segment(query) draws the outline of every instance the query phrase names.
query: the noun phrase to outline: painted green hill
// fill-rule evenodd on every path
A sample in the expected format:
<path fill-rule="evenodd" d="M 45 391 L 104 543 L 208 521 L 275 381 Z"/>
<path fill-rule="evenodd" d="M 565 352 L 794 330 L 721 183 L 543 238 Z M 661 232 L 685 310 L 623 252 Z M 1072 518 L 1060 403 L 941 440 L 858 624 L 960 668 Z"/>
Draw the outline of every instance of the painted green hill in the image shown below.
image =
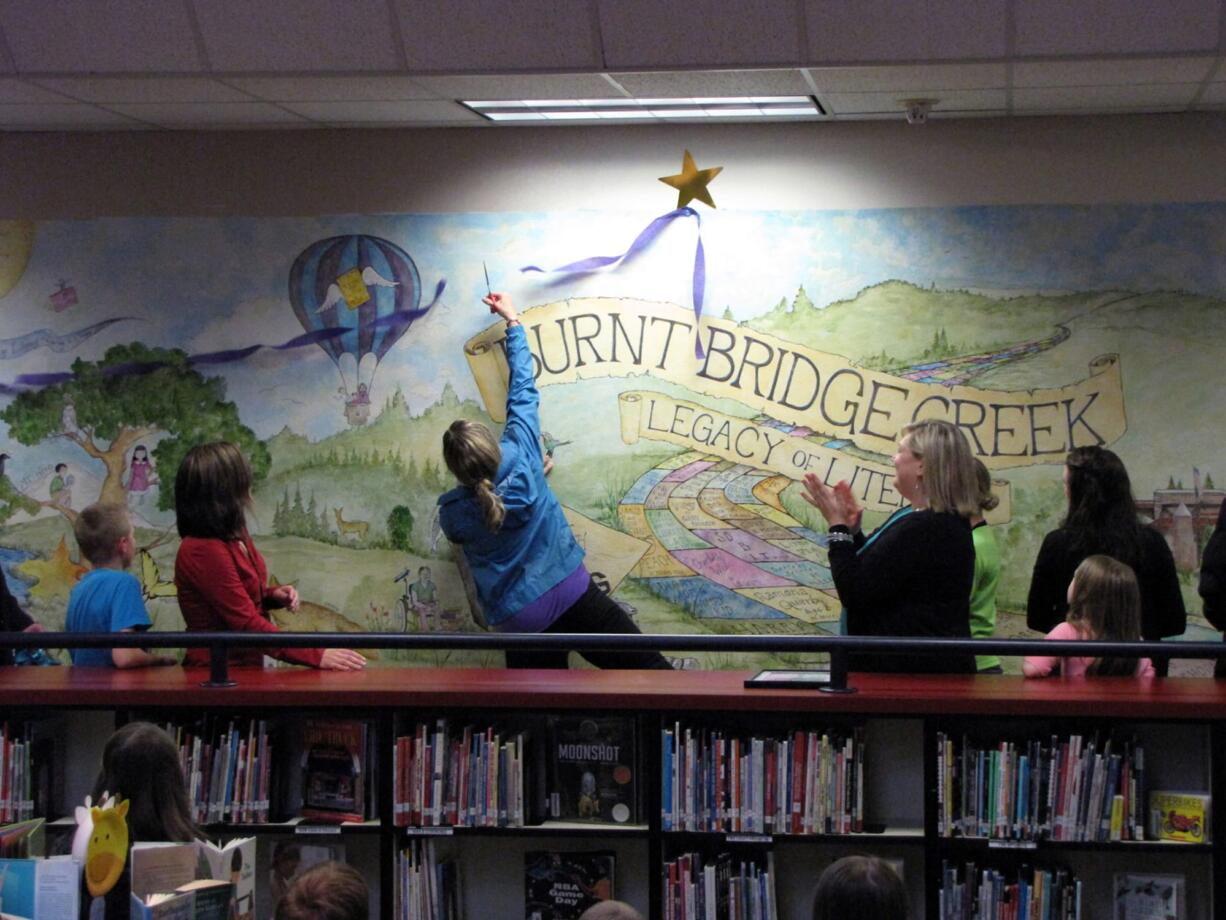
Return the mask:
<path fill-rule="evenodd" d="M 930 358 L 935 337 L 944 332 L 945 347 L 941 357 L 982 352 L 1051 334 L 1057 324 L 1103 300 L 1102 292 L 1061 295 L 1023 295 L 1004 299 L 962 290 L 926 289 L 903 281 L 889 280 L 863 289 L 853 298 L 834 302 L 823 308 L 815 306 L 802 287 L 791 303 L 783 299 L 771 310 L 744 325 L 816 349 L 841 354 L 856 362 L 875 367 L 894 367 L 917 363 Z"/>

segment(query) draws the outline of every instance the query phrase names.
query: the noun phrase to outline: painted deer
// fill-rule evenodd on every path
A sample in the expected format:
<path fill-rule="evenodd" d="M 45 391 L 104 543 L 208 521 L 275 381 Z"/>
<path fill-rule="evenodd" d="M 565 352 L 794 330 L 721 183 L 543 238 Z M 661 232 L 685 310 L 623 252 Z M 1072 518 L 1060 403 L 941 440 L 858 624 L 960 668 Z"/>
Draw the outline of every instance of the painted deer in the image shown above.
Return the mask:
<path fill-rule="evenodd" d="M 358 539 L 362 539 L 366 538 L 369 528 L 369 523 L 365 521 L 347 521 L 343 519 L 343 508 L 334 508 L 334 512 L 339 535 L 342 539 L 351 534 L 355 535 Z"/>

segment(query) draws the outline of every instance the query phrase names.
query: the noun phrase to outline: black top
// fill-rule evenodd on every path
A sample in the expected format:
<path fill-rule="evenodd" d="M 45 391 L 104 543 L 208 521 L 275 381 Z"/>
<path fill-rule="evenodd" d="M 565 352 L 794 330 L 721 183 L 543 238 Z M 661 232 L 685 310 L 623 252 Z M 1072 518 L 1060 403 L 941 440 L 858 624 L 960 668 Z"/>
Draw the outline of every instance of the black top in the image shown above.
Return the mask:
<path fill-rule="evenodd" d="M 1172 554 L 1163 536 L 1151 527 L 1142 527 L 1142 560 L 1134 567 L 1140 589 L 1142 613 L 1141 635 L 1145 640 L 1153 640 L 1183 634 L 1186 624 L 1186 612 Z M 1071 531 L 1061 528 L 1047 534 L 1035 562 L 1027 605 L 1027 623 L 1030 629 L 1046 632 L 1065 620 L 1068 609 L 1068 590 L 1076 568 L 1092 551 L 1074 548 Z"/>
<path fill-rule="evenodd" d="M 849 636 L 889 636 L 935 638 L 970 638 L 970 598 L 974 573 L 974 549 L 969 521 L 955 514 L 925 510 L 912 512 L 883 527 L 869 545 L 862 534 L 856 534 L 855 542 L 839 541 L 830 544 L 828 555 L 836 588 L 846 610 Z M 851 670 L 929 673 L 975 673 L 975 661 L 971 655 L 908 656 L 864 654 L 849 657 Z"/>
<path fill-rule="evenodd" d="M 6 579 L 0 573 L 0 631 L 9 631 L 14 632 L 23 631 L 35 621 L 22 609 L 7 587 Z M 13 649 L 0 649 L 0 665 L 9 665 L 13 663 Z"/>
<path fill-rule="evenodd" d="M 1218 528 L 1212 535 L 1203 553 L 1200 573 L 1199 592 L 1203 600 L 1203 614 L 1206 620 L 1217 629 L 1226 631 L 1226 529 Z"/>

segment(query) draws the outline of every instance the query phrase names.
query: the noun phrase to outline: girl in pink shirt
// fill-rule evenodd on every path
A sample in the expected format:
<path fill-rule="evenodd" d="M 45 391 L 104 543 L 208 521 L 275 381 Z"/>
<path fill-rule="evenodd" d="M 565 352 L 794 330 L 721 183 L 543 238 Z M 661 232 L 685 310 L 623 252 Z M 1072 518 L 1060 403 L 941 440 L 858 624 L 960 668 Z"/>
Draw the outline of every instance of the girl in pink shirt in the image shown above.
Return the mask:
<path fill-rule="evenodd" d="M 1077 567 L 1068 590 L 1068 613 L 1065 621 L 1052 629 L 1044 638 L 1056 640 L 1140 641 L 1140 594 L 1136 577 L 1131 567 L 1105 555 L 1091 555 Z M 1149 658 L 1106 657 L 1097 659 L 1085 657 L 1027 656 L 1022 663 L 1025 677 L 1046 677 L 1058 667 L 1064 676 L 1075 677 L 1090 675 L 1153 677 L 1155 671 Z"/>

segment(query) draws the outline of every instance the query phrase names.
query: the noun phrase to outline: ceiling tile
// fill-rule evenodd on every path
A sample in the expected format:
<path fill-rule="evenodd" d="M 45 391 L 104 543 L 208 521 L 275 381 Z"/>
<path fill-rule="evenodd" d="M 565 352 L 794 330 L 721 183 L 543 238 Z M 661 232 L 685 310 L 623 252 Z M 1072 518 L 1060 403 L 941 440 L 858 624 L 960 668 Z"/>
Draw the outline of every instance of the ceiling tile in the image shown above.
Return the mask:
<path fill-rule="evenodd" d="M 1015 5 L 1016 34 L 1015 53 L 1019 55 L 1113 54 L 1215 50 L 1218 44 L 1220 7 L 1217 0 L 1051 0 L 1022 0 Z"/>
<path fill-rule="evenodd" d="M 480 124 L 486 121 L 456 102 L 432 100 L 403 101 L 329 102 L 295 102 L 286 104 L 287 108 L 315 122 L 331 124 L 357 125 L 430 124 Z"/>
<path fill-rule="evenodd" d="M 151 0 L 6 0 L 0 4 L 0 25 L 17 69 L 24 74 L 134 71 L 192 72 L 202 70 L 185 4 Z"/>
<path fill-rule="evenodd" d="M 303 127 L 307 126 L 304 119 L 275 105 L 262 102 L 241 103 L 148 103 L 118 104 L 110 106 L 113 110 L 145 122 L 168 128 L 214 128 L 236 126 L 273 125 L 283 123 L 292 123 Z"/>
<path fill-rule="evenodd" d="M 249 96 L 206 77 L 44 77 L 31 80 L 40 86 L 82 101 L 97 103 L 125 103 L 232 102 L 251 101 Z"/>
<path fill-rule="evenodd" d="M 56 104 L 68 103 L 74 100 L 63 95 L 43 89 L 28 82 L 17 78 L 0 78 L 0 103 L 15 104 L 37 104 L 41 103 Z"/>
<path fill-rule="evenodd" d="M 518 72 L 528 70 L 560 70 L 598 68 L 602 65 L 589 3 L 572 0 L 517 0 L 508 3 L 491 0 L 393 0 L 400 23 L 409 70 L 437 72 Z"/>
<path fill-rule="evenodd" d="M 1116 110 L 1148 110 L 1154 107 L 1187 107 L 1200 87 L 1198 83 L 1119 86 L 1029 87 L 1014 89 L 1013 94 L 1013 107 L 1015 111 L 1032 110 L 1056 111 L 1077 110 L 1111 111 Z"/>
<path fill-rule="evenodd" d="M 0 130 L 23 129 L 60 130 L 139 127 L 143 126 L 119 114 L 87 104 L 70 103 L 54 105 L 19 104 L 0 104 Z"/>
<path fill-rule="evenodd" d="M 1007 66 L 1003 64 L 955 64 L 809 68 L 810 73 L 820 92 L 862 92 L 906 90 L 918 88 L 928 91 L 962 89 L 983 89 L 1004 88 L 1007 84 Z"/>
<path fill-rule="evenodd" d="M 612 70 L 632 70 L 662 67 L 704 67 L 709 69 L 743 66 L 796 65 L 801 59 L 800 21 L 796 0 L 757 0 L 753 4 L 729 3 L 725 0 L 688 0 L 684 3 L 663 3 L 658 0 L 601 0 L 599 7 L 605 66 Z"/>
<path fill-rule="evenodd" d="M 634 97 L 682 97 L 811 95 L 812 90 L 799 69 L 773 69 L 769 70 L 743 70 L 615 73 L 610 76 Z"/>
<path fill-rule="evenodd" d="M 905 60 L 952 60 L 970 58 L 1001 58 L 1006 53 L 1006 33 L 1005 0 L 928 0 L 924 2 L 899 3 L 895 0 L 804 0 L 806 32 L 806 59 L 815 62 L 841 62 Z"/>
<path fill-rule="evenodd" d="M 271 101 L 283 102 L 298 101 L 345 101 L 423 99 L 433 98 L 434 94 L 416 79 L 402 76 L 331 76 L 306 75 L 290 77 L 226 77 L 226 83 L 252 96 Z"/>
<path fill-rule="evenodd" d="M 1119 85 L 1150 83 L 1178 83 L 1199 82 L 1205 79 L 1215 60 L 1211 56 L 1185 58 L 1130 59 L 1062 61 L 1018 62 L 1013 65 L 1012 80 L 1015 87 Z"/>
<path fill-rule="evenodd" d="M 871 92 L 867 93 L 835 93 L 823 95 L 819 97 L 827 110 L 840 117 L 852 114 L 877 113 L 896 113 L 900 119 L 903 115 L 904 100 L 911 97 L 895 92 Z M 936 96 L 936 103 L 933 107 L 933 113 L 985 110 L 1004 110 L 1006 106 L 1006 91 L 1002 89 L 963 90 L 945 91 Z"/>
<path fill-rule="evenodd" d="M 489 100 L 529 99 L 614 98 L 620 95 L 612 84 L 599 74 L 544 74 L 534 75 L 512 74 L 508 75 L 452 76 L 425 76 L 415 78 L 419 83 L 437 96 L 446 99 Z"/>
<path fill-rule="evenodd" d="M 392 19 L 385 0 L 210 0 L 194 4 L 211 66 L 217 71 L 317 71 L 350 72 L 399 70 L 403 65 Z"/>

